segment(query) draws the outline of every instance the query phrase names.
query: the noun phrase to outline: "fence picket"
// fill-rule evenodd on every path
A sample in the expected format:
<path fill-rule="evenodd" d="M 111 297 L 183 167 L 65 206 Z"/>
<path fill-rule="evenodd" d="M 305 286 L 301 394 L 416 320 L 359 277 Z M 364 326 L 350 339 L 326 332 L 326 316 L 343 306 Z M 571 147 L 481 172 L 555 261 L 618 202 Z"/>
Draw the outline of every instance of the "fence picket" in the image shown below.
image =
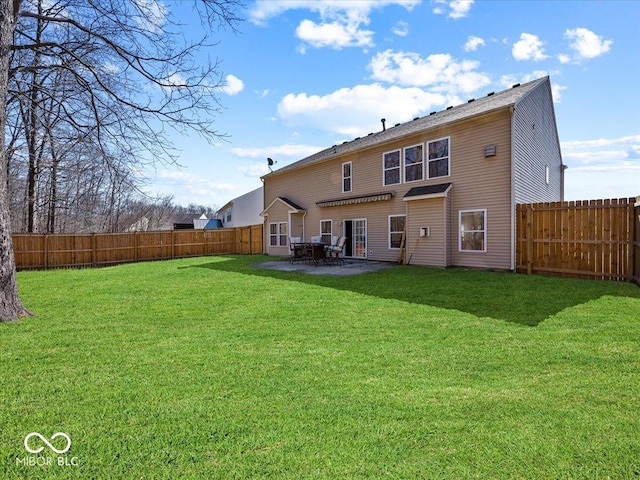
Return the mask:
<path fill-rule="evenodd" d="M 637 257 L 640 250 L 640 214 L 640 203 L 636 207 L 634 198 L 628 199 L 616 199 L 529 204 L 517 205 L 516 228 L 517 236 L 516 271 L 531 273 L 538 273 L 585 278 L 592 278 L 618 280 L 637 280 L 640 276 L 640 261 Z"/>
<path fill-rule="evenodd" d="M 110 234 L 50 234 L 46 235 L 34 234 L 16 234 L 12 235 L 17 269 L 37 269 L 87 267 L 96 267 L 134 262 L 208 255 L 233 254 L 239 253 L 246 254 L 262 253 L 262 224 L 251 226 L 226 229 L 138 232 Z M 236 238 L 249 240 L 236 242 Z"/>

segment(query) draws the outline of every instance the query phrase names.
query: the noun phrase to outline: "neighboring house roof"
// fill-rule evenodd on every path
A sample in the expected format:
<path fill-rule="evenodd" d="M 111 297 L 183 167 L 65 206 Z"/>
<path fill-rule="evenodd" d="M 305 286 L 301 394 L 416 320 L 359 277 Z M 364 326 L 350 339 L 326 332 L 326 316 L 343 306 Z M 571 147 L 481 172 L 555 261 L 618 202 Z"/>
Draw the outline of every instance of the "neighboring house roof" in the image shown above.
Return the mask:
<path fill-rule="evenodd" d="M 428 198 L 441 197 L 446 195 L 453 184 L 449 182 L 441 184 L 424 186 L 413 187 L 404 195 L 403 200 L 407 201 Z"/>
<path fill-rule="evenodd" d="M 370 133 L 368 136 L 328 148 L 287 166 L 281 168 L 264 176 L 263 178 L 280 174 L 290 170 L 296 169 L 327 160 L 339 154 L 343 154 L 370 147 L 421 131 L 505 108 L 514 105 L 529 92 L 541 84 L 549 81 L 549 77 L 547 76 L 527 83 L 517 84 L 510 89 L 496 93 L 490 93 L 486 96 L 478 99 L 473 99 L 464 104 L 453 107 L 449 107 L 445 110 L 438 112 L 433 112 L 429 115 L 398 125 L 376 133 Z"/>
<path fill-rule="evenodd" d="M 210 219 L 203 228 L 208 229 L 223 228 L 222 221 L 219 219 Z"/>

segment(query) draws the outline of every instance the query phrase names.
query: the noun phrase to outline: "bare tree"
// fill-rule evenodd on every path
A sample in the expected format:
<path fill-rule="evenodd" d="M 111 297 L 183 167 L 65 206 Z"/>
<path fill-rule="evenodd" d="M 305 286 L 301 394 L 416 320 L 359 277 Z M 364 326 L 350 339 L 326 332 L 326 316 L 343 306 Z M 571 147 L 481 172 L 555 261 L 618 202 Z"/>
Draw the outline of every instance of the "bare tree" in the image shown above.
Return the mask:
<path fill-rule="evenodd" d="M 5 135 L 6 112 L 16 115 L 9 131 L 17 135 L 7 143 L 3 140 L 0 154 L 0 321 L 12 321 L 28 313 L 20 303 L 16 284 L 7 195 L 9 169 L 17 170 L 13 162 L 25 160 L 26 179 L 27 229 L 34 230 L 38 224 L 37 205 L 60 201 L 60 169 L 64 162 L 75 161 L 92 181 L 88 186 L 81 176 L 75 179 L 76 203 L 81 193 L 95 193 L 108 184 L 109 199 L 104 206 L 113 212 L 126 189 L 128 166 L 147 162 L 176 161 L 164 127 L 169 126 L 179 131 L 192 131 L 212 141 L 224 136 L 215 129 L 214 121 L 221 108 L 218 99 L 221 77 L 218 61 L 202 65 L 197 58 L 198 51 L 215 43 L 208 35 L 218 27 L 235 28 L 241 20 L 235 12 L 241 5 L 239 0 L 193 0 L 205 30 L 200 40 L 186 43 L 182 31 L 184 27 L 172 18 L 170 9 L 158 0 L 0 0 L 0 127 Z M 60 142 L 56 132 L 67 132 L 63 137 L 82 139 L 77 151 L 67 149 L 68 142 Z M 117 216 L 108 218 L 106 228 L 116 228 L 119 222 Z M 55 225 L 56 214 L 44 224 Z M 8 149 L 25 148 L 24 154 Z M 7 108 L 8 93 L 11 101 Z"/>

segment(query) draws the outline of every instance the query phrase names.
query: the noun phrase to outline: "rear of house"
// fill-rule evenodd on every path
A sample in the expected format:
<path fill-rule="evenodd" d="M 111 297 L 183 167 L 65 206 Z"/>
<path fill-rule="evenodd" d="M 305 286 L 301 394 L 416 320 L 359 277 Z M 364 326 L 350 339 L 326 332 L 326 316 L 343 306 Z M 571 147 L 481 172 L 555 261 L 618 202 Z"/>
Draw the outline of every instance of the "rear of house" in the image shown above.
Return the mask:
<path fill-rule="evenodd" d="M 460 266 L 513 270 L 515 257 L 514 214 L 516 202 L 562 200 L 563 171 L 549 79 L 546 77 L 439 112 L 324 150 L 263 177 L 264 185 L 265 252 L 270 255 L 288 255 L 291 236 L 307 240 L 320 234 L 326 242 L 333 236 L 346 236 L 345 257 L 397 262 L 401 257 L 412 264 L 441 267 Z"/>

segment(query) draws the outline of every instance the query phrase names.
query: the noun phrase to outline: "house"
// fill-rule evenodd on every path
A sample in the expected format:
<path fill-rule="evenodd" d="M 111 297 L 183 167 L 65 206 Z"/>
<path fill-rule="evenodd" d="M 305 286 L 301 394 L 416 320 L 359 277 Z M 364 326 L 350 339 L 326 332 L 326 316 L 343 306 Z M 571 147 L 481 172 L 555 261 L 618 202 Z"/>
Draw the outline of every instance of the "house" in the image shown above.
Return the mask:
<path fill-rule="evenodd" d="M 229 228 L 255 225 L 263 223 L 263 219 L 260 214 L 264 207 L 263 200 L 263 187 L 254 190 L 232 200 L 227 203 L 217 211 L 217 216 L 222 222 L 224 228 Z"/>
<path fill-rule="evenodd" d="M 289 255 L 289 237 L 302 237 L 305 241 L 320 234 L 325 241 L 335 235 L 346 236 L 345 257 L 397 262 L 401 256 L 412 264 L 441 267 L 458 266 L 511 270 L 515 269 L 515 207 L 517 203 L 563 200 L 564 171 L 556 125 L 550 80 L 544 77 L 438 112 L 387 128 L 362 138 L 331 147 L 264 176 L 264 250 L 269 255 Z"/>

